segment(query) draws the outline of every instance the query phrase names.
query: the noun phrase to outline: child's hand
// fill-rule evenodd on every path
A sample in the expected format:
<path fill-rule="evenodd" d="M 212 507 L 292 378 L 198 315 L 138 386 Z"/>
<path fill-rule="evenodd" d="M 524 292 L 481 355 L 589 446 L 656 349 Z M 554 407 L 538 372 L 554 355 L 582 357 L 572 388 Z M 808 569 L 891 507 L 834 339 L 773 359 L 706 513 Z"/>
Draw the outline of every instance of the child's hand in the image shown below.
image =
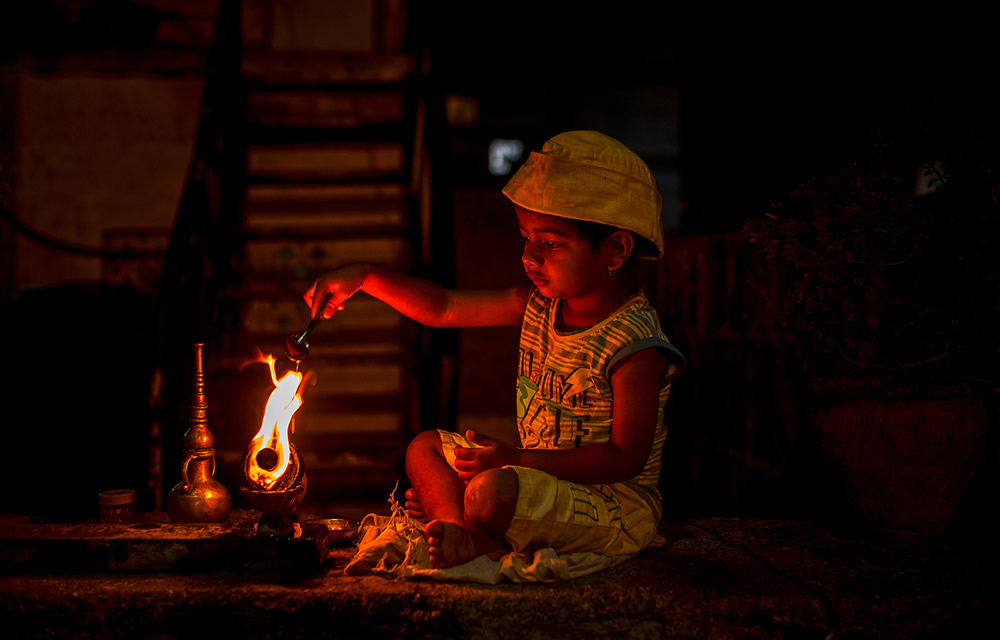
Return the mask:
<path fill-rule="evenodd" d="M 480 473 L 491 468 L 498 468 L 508 465 L 517 464 L 517 449 L 507 444 L 477 433 L 469 429 L 465 436 L 473 443 L 479 445 L 479 448 L 456 447 L 454 451 L 456 456 L 455 465 L 459 477 L 462 481 L 467 482 Z"/>
<path fill-rule="evenodd" d="M 331 318 L 335 311 L 342 310 L 344 302 L 362 288 L 368 270 L 365 265 L 351 265 L 331 272 L 317 279 L 303 297 L 305 301 L 310 307 L 313 317 L 319 310 L 318 308 L 327 291 L 332 292 L 333 296 L 330 301 L 322 312 L 325 319 Z"/>

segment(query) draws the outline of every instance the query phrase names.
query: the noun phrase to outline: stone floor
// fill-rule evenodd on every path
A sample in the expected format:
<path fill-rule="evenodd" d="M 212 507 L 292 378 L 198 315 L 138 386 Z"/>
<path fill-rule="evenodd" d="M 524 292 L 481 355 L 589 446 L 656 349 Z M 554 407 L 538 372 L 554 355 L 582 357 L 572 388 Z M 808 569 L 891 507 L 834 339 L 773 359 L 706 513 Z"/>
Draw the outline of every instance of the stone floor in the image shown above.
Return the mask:
<path fill-rule="evenodd" d="M 0 576 L 0 617 L 4 638 L 287 638 L 324 637 L 351 638 L 568 638 L 601 637 L 656 638 L 894 638 L 977 637 L 1000 626 L 1000 559 L 994 534 L 967 532 L 930 538 L 891 536 L 863 529 L 835 528 L 802 521 L 725 518 L 698 518 L 663 523 L 662 532 L 668 542 L 612 569 L 569 582 L 528 585 L 501 584 L 495 586 L 396 580 L 378 575 L 348 576 L 342 570 L 352 555 L 352 547 L 333 549 L 320 570 L 304 577 L 235 570 L 152 572 L 7 572 Z"/>

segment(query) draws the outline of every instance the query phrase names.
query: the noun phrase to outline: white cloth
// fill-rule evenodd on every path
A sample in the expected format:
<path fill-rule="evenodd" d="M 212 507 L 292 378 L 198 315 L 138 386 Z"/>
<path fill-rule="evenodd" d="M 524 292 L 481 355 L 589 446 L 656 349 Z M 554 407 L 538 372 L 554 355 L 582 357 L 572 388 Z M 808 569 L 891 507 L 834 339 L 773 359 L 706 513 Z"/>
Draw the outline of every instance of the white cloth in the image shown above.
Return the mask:
<path fill-rule="evenodd" d="M 381 573 L 407 579 L 423 578 L 446 581 L 463 581 L 484 584 L 496 584 L 504 580 L 517 583 L 552 582 L 576 578 L 618 565 L 632 556 L 611 556 L 588 552 L 578 553 L 558 554 L 551 548 L 536 549 L 530 552 L 483 555 L 461 565 L 443 569 L 435 569 L 431 564 L 427 541 L 422 524 L 398 512 L 394 517 L 369 514 L 360 523 L 358 535 L 358 552 L 345 569 L 347 574 Z"/>

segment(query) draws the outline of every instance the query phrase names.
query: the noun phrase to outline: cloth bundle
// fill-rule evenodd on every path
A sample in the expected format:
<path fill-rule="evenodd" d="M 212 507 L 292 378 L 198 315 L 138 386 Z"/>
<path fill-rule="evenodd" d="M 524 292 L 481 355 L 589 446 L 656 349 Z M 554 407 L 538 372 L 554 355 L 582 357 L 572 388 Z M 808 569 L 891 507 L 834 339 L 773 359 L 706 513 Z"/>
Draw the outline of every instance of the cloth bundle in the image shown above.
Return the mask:
<path fill-rule="evenodd" d="M 368 514 L 361 520 L 357 537 L 357 553 L 345 569 L 347 574 L 382 573 L 408 579 L 419 578 L 473 582 L 483 584 L 496 584 L 505 579 L 514 583 L 551 582 L 581 577 L 622 563 L 632 556 L 614 556 L 585 552 L 558 555 L 552 548 L 542 548 L 520 552 L 502 552 L 480 556 L 464 564 L 444 569 L 437 569 L 432 566 L 423 524 L 409 517 L 402 508 L 395 505 L 391 516 Z"/>

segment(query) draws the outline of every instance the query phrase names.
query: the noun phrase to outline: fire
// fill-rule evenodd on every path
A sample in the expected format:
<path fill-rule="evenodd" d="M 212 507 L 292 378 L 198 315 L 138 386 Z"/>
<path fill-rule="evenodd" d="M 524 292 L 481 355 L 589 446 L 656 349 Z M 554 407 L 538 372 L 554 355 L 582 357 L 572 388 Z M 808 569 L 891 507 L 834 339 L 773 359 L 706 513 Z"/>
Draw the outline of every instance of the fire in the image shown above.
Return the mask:
<path fill-rule="evenodd" d="M 250 482 L 267 490 L 273 488 L 288 468 L 291 457 L 289 434 L 289 428 L 294 414 L 302 404 L 302 399 L 298 392 L 303 377 L 301 373 L 291 370 L 278 380 L 274 368 L 275 359 L 270 354 L 266 358 L 269 366 L 272 382 L 275 387 L 268 400 L 260 429 L 251 442 L 249 452 L 250 463 L 248 473 Z M 257 456 L 263 449 L 272 449 L 277 456 L 277 465 L 264 469 L 258 462 Z"/>

